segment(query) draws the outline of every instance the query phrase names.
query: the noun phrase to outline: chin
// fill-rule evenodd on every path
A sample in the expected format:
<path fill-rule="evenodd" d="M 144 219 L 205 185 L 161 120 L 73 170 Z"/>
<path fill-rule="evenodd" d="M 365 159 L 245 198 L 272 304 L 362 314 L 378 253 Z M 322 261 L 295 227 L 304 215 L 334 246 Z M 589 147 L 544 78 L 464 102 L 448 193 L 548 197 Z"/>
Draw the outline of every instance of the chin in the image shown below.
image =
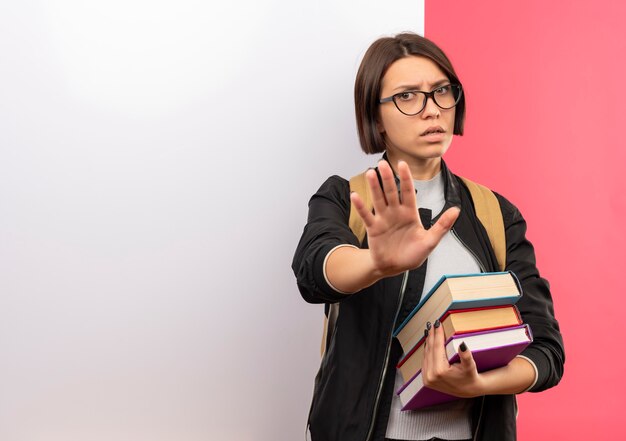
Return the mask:
<path fill-rule="evenodd" d="M 409 162 L 412 160 L 424 161 L 433 159 L 442 158 L 448 149 L 450 144 L 450 140 L 444 140 L 439 142 L 426 143 L 422 142 L 416 142 L 409 144 L 404 144 L 403 146 L 391 145 L 387 145 L 387 150 L 388 154 L 396 159 L 403 159 Z"/>
<path fill-rule="evenodd" d="M 442 143 L 435 143 L 425 146 L 421 147 L 415 152 L 416 156 L 420 157 L 424 159 L 428 159 L 441 158 L 447 152 L 449 145 L 445 145 Z"/>

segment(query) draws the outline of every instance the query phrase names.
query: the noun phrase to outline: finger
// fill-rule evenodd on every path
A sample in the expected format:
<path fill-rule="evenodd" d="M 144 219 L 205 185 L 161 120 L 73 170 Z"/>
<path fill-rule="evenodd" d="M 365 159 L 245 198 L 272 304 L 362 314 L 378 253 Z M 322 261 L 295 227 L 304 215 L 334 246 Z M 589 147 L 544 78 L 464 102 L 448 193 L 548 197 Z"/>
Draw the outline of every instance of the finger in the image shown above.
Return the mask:
<path fill-rule="evenodd" d="M 433 326 L 433 359 L 437 366 L 443 369 L 444 368 L 449 367 L 449 362 L 446 353 L 444 331 L 439 320 L 436 320 Z"/>
<path fill-rule="evenodd" d="M 460 214 L 460 207 L 455 206 L 450 208 L 443 213 L 435 224 L 431 229 L 444 230 L 446 232 L 451 229 L 454 224 L 458 218 Z"/>
<path fill-rule="evenodd" d="M 445 234 L 450 230 L 456 221 L 460 213 L 460 207 L 451 207 L 442 214 L 439 219 L 428 231 L 429 241 L 429 245 L 435 248 Z"/>
<path fill-rule="evenodd" d="M 429 371 L 429 350 L 428 341 L 429 333 L 428 326 L 431 322 L 427 322 L 427 327 L 424 331 L 424 343 L 423 341 L 424 349 L 422 367 L 422 369 L 423 379 L 426 380 L 427 375 Z"/>
<path fill-rule="evenodd" d="M 374 209 L 376 213 L 381 213 L 385 210 L 387 206 L 387 202 L 385 196 L 378 180 L 378 176 L 375 170 L 371 169 L 366 172 L 366 178 L 370 189 L 370 193 L 372 198 L 372 204 Z"/>
<path fill-rule="evenodd" d="M 374 221 L 374 215 L 368 210 L 363 201 L 361 197 L 356 192 L 352 192 L 350 195 L 351 202 L 356 209 L 358 214 L 362 219 L 364 224 L 367 228 L 371 227 Z"/>
<path fill-rule="evenodd" d="M 379 162 L 378 167 L 381 178 L 383 189 L 388 206 L 396 206 L 399 204 L 398 191 L 396 183 L 393 172 L 388 162 L 383 160 Z"/>
<path fill-rule="evenodd" d="M 424 359 L 428 358 L 430 367 L 436 366 L 436 361 L 433 356 L 436 350 L 434 339 L 434 330 L 432 326 L 431 322 L 427 322 L 427 330 L 428 334 L 426 337 L 425 345 L 426 343 Z"/>
<path fill-rule="evenodd" d="M 427 327 L 428 335 L 426 339 L 426 345 L 424 353 L 423 369 L 424 371 L 423 380 L 428 387 L 433 387 L 440 379 L 441 374 L 446 371 L 449 366 L 445 357 L 445 349 L 443 346 L 443 342 L 437 335 L 438 332 L 443 333 L 439 329 L 439 323 L 437 320 L 432 327 L 430 322 L 427 323 Z"/>
<path fill-rule="evenodd" d="M 434 339 L 435 337 L 435 345 L 440 348 L 442 349 L 442 354 L 444 355 L 443 360 L 444 358 L 447 362 L 447 358 L 445 355 L 445 333 L 443 328 L 439 319 L 437 319 L 434 324 L 435 334 Z"/>
<path fill-rule="evenodd" d="M 458 352 L 463 369 L 467 371 L 476 371 L 476 365 L 470 350 L 463 341 L 459 347 Z"/>
<path fill-rule="evenodd" d="M 408 164 L 403 161 L 398 161 L 398 173 L 400 180 L 400 186 L 401 198 L 400 203 L 408 208 L 415 210 L 417 210 L 417 206 L 414 186 L 413 181 Z"/>

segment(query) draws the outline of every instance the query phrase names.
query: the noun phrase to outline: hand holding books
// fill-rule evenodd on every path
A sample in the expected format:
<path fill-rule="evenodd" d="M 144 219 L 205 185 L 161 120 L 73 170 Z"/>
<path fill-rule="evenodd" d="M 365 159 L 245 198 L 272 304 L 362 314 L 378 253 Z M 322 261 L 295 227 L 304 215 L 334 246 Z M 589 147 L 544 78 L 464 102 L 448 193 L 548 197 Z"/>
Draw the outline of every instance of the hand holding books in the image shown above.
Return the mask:
<path fill-rule="evenodd" d="M 472 397 L 488 394 L 519 393 L 531 385 L 535 375 L 534 367 L 527 360 L 515 357 L 533 340 L 529 326 L 522 323 L 519 313 L 513 305 L 522 294 L 520 284 L 511 272 L 462 275 L 446 275 L 439 281 L 394 333 L 405 351 L 405 355 L 398 365 L 406 383 L 398 391 L 404 410 L 413 410 L 453 400 L 462 397 Z M 430 327 L 431 322 L 437 323 L 437 327 Z"/>
<path fill-rule="evenodd" d="M 476 361 L 463 341 L 453 347 L 458 347 L 456 355 L 451 357 L 448 350 L 449 344 L 445 345 L 446 349 L 441 351 L 444 343 L 442 339 L 443 330 L 440 326 L 430 331 L 426 340 L 426 347 L 430 346 L 428 360 L 424 359 L 424 367 L 420 373 L 402 387 L 399 393 L 404 405 L 403 410 L 416 409 L 453 400 L 457 398 L 469 398 L 483 395 L 520 393 L 531 385 L 535 375 L 534 369 L 529 362 L 522 358 L 514 358 L 506 365 L 478 373 Z M 492 363 L 499 358 L 506 356 L 506 350 L 496 354 L 496 358 L 489 358 L 489 350 L 483 350 L 476 353 L 483 365 Z M 527 332 L 525 326 L 515 328 L 519 334 Z M 460 363 L 450 361 L 460 357 Z"/>
<path fill-rule="evenodd" d="M 468 398 L 483 395 L 482 379 L 472 355 L 463 341 L 459 346 L 458 354 L 460 359 L 459 363 L 450 364 L 446 353 L 444 331 L 438 319 L 430 330 L 426 329 L 427 335 L 425 343 L 424 356 L 422 367 L 422 377 L 424 386 L 454 396 Z"/>

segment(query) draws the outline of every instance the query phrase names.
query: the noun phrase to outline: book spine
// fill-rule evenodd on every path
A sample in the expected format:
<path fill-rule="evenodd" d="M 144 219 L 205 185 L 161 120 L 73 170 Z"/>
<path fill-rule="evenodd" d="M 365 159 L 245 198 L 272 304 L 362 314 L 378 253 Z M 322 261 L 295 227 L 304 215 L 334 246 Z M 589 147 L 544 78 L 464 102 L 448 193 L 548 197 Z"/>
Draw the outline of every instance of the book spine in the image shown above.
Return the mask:
<path fill-rule="evenodd" d="M 416 307 L 411 311 L 407 317 L 396 329 L 392 336 L 397 338 L 400 333 L 410 321 L 413 317 L 422 307 L 426 302 L 445 281 L 449 276 L 443 275 L 435 285 L 431 289 L 420 301 Z"/>

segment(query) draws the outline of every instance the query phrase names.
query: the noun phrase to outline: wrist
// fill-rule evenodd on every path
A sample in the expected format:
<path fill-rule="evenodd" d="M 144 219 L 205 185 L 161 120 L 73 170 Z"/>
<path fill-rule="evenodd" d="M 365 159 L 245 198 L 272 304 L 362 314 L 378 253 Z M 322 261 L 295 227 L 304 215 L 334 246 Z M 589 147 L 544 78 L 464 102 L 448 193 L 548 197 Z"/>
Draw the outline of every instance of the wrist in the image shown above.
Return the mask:
<path fill-rule="evenodd" d="M 535 371 L 529 362 L 522 358 L 514 358 L 508 365 L 488 371 L 479 374 L 480 380 L 479 387 L 481 395 L 510 394 L 518 394 L 523 392 L 529 388 L 535 380 Z"/>
<path fill-rule="evenodd" d="M 367 252 L 367 258 L 368 264 L 370 268 L 370 273 L 373 279 L 372 283 L 384 278 L 395 276 L 401 274 L 407 270 L 405 269 L 399 268 L 396 262 L 381 262 L 381 259 L 375 257 L 371 249 L 370 248 L 361 250 Z"/>
<path fill-rule="evenodd" d="M 359 291 L 375 283 L 382 278 L 386 277 L 384 272 L 379 270 L 376 266 L 369 250 L 367 249 L 361 249 L 351 245 L 342 245 L 334 248 L 328 253 L 324 261 L 323 271 L 327 284 L 337 292 L 343 294 L 351 294 Z"/>
<path fill-rule="evenodd" d="M 374 283 L 381 279 L 382 279 L 391 275 L 382 267 L 377 264 L 371 249 L 364 249 L 363 251 L 367 253 L 367 256 L 365 260 L 372 278 L 372 283 Z"/>
<path fill-rule="evenodd" d="M 482 373 L 477 374 L 477 380 L 473 389 L 472 393 L 472 397 L 477 397 L 491 394 L 490 389 L 489 379 Z"/>

